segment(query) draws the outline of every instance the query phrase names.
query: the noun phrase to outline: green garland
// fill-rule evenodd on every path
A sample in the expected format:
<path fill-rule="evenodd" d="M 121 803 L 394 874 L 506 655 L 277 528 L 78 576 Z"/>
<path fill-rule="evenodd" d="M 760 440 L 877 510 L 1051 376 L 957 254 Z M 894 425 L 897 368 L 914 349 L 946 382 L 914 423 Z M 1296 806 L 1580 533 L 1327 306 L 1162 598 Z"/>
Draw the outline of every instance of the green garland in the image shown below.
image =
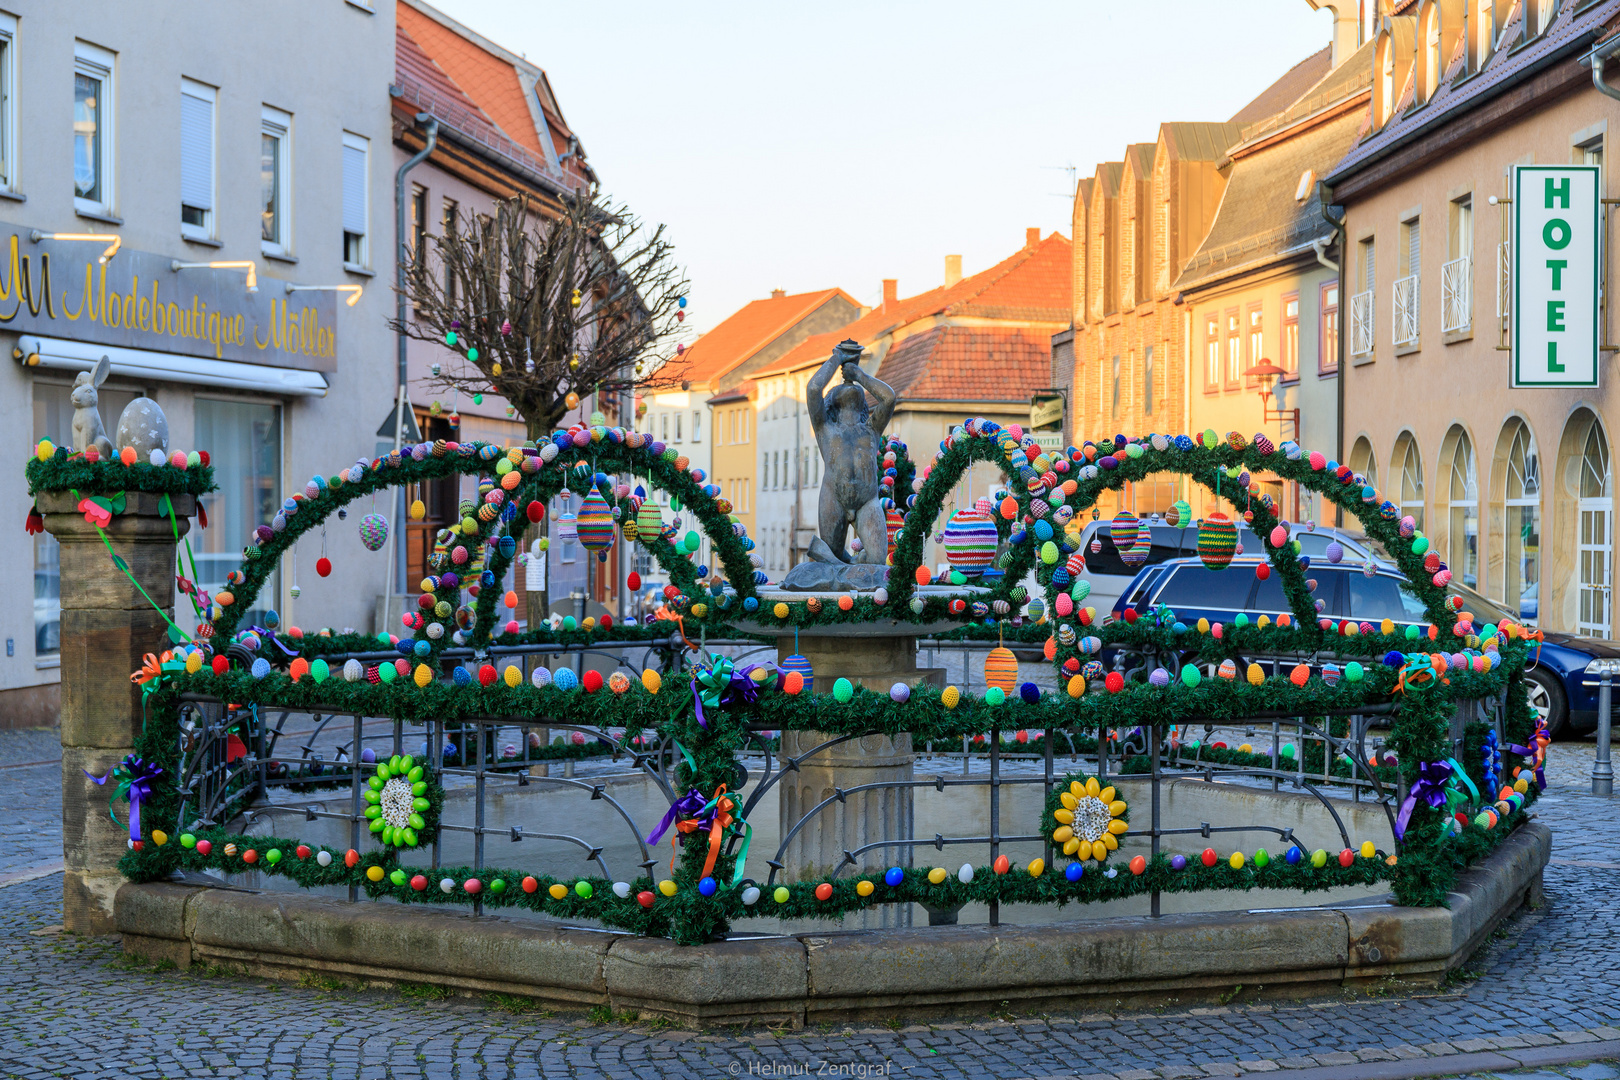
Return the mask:
<path fill-rule="evenodd" d="M 81 496 L 104 495 L 134 491 L 158 494 L 188 494 L 200 496 L 216 490 L 213 468 L 209 464 L 180 470 L 170 465 L 156 466 L 142 461 L 128 467 L 117 461 L 88 461 L 78 454 L 70 455 L 66 447 L 57 447 L 50 459 L 42 461 L 35 457 L 29 459 L 25 467 L 29 495 L 36 498 L 40 493 L 77 491 Z"/>

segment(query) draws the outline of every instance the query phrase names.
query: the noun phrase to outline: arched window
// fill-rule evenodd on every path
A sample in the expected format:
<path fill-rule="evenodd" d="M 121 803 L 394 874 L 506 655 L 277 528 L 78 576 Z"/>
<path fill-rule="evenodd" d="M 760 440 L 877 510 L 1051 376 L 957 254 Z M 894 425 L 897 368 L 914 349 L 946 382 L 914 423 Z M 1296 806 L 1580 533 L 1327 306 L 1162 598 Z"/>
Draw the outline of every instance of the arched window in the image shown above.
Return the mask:
<path fill-rule="evenodd" d="M 1572 617 L 1576 633 L 1607 639 L 1614 633 L 1611 597 L 1614 548 L 1610 453 L 1602 423 L 1590 409 L 1582 408 L 1573 412 L 1559 448 L 1559 483 L 1553 493 L 1557 528 L 1552 544 L 1553 562 L 1546 569 L 1557 595 L 1546 598 L 1549 614 L 1543 625 L 1569 626 Z"/>
<path fill-rule="evenodd" d="M 1352 472 L 1363 476 L 1368 484 L 1378 488 L 1378 471 L 1375 453 L 1369 440 L 1364 436 L 1358 438 L 1352 449 L 1349 462 Z"/>
<path fill-rule="evenodd" d="M 1415 439 L 1409 434 L 1404 434 L 1396 441 L 1393 462 L 1396 497 L 1403 517 L 1411 516 L 1420 532 L 1425 524 L 1425 502 L 1421 456 Z"/>
<path fill-rule="evenodd" d="M 1394 44 L 1389 35 L 1385 34 L 1380 40 L 1377 47 L 1378 72 L 1376 85 L 1375 120 L 1380 128 L 1389 121 L 1394 107 L 1396 90 L 1394 76 Z"/>
<path fill-rule="evenodd" d="M 1444 58 L 1441 51 L 1440 16 L 1439 4 L 1435 1 L 1426 7 L 1422 16 L 1422 28 L 1420 36 L 1421 78 L 1418 92 L 1420 101 L 1426 102 L 1432 97 L 1438 88 L 1443 72 Z"/>
<path fill-rule="evenodd" d="M 1500 573 L 1492 573 L 1492 590 L 1496 598 L 1526 621 L 1533 623 L 1539 618 L 1539 591 L 1541 562 L 1540 511 L 1542 480 L 1539 454 L 1533 433 L 1526 423 L 1514 417 L 1505 427 L 1499 440 L 1496 462 L 1493 520 L 1501 539 Z"/>
<path fill-rule="evenodd" d="M 1454 576 L 1469 586 L 1477 588 L 1479 567 L 1479 498 L 1475 455 L 1468 435 L 1460 428 L 1453 428 L 1450 451 L 1446 459 L 1448 511 L 1448 535 L 1447 562 Z"/>

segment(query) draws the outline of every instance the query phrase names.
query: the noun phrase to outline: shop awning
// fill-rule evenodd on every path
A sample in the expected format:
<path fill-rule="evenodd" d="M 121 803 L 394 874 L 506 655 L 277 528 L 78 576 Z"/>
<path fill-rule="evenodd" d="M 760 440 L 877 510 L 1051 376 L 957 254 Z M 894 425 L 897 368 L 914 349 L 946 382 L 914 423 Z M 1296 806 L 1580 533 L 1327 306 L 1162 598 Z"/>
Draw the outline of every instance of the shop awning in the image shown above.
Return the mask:
<path fill-rule="evenodd" d="M 178 354 L 111 346 L 23 334 L 18 343 L 24 358 L 38 354 L 38 367 L 76 371 L 89 371 L 102 356 L 110 358 L 113 377 L 182 383 L 280 395 L 325 397 L 329 385 L 320 372 L 195 357 Z"/>

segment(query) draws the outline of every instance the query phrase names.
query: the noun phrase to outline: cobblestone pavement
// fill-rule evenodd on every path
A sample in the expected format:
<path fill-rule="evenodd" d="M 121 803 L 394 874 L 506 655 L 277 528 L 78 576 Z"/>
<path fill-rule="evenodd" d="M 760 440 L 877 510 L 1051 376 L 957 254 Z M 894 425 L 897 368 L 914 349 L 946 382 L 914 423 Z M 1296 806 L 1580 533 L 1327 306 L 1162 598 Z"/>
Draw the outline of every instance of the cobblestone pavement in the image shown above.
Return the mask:
<path fill-rule="evenodd" d="M 1571 784 L 1552 787 L 1537 811 L 1555 831 L 1554 863 L 1546 871 L 1546 907 L 1517 915 L 1450 985 L 1437 991 L 1299 1001 L 1246 1002 L 1241 995 L 1225 1005 L 1053 1016 L 1005 1016 L 978 1022 L 918 1021 L 900 1014 L 875 1026 L 832 1025 L 802 1031 L 670 1030 L 629 1017 L 551 1015 L 514 1002 L 359 989 L 318 982 L 293 986 L 198 969 L 182 974 L 127 962 L 114 942 L 60 935 L 60 878 L 52 874 L 0 887 L 0 1079 L 60 1076 L 355 1078 L 671 1077 L 796 1076 L 1137 1080 L 1289 1071 L 1313 1080 L 1339 1068 L 1396 1070 L 1381 1075 L 1521 1076 L 1608 1080 L 1620 1071 L 1589 1059 L 1620 1059 L 1620 827 L 1613 803 L 1583 793 L 1579 744 L 1560 744 L 1552 760 L 1570 757 Z M 0 871 L 59 853 L 60 766 L 0 769 Z M 54 758 L 55 732 L 0 732 L 0 766 Z"/>

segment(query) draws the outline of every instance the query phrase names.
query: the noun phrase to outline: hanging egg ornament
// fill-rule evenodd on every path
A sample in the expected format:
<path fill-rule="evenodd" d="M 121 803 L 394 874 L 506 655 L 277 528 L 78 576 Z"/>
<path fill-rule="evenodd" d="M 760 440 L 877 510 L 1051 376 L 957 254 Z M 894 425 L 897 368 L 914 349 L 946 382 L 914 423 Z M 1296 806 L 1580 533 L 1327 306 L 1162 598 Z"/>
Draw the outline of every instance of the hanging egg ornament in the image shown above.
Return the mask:
<path fill-rule="evenodd" d="M 1122 510 L 1110 522 L 1111 534 L 1115 547 L 1123 556 L 1136 546 L 1141 535 L 1141 521 L 1135 515 Z"/>
<path fill-rule="evenodd" d="M 371 513 L 364 516 L 359 525 L 359 535 L 364 546 L 370 551 L 379 551 L 387 541 L 389 531 L 389 523 L 384 515 Z"/>
<path fill-rule="evenodd" d="M 976 508 L 961 509 L 951 516 L 944 530 L 943 543 L 947 560 L 952 568 L 970 574 L 978 574 L 989 568 L 994 560 L 998 539 L 995 525 L 989 514 Z"/>
<path fill-rule="evenodd" d="M 594 487 L 584 498 L 575 522 L 576 537 L 580 543 L 592 552 L 605 552 L 612 546 L 614 539 L 612 511 L 604 497 Z"/>
<path fill-rule="evenodd" d="M 1018 661 L 1012 651 L 1004 646 L 998 646 L 987 654 L 984 666 L 984 674 L 987 685 L 992 688 L 998 688 L 1005 694 L 1011 694 L 1016 687 L 1018 668 Z"/>
<path fill-rule="evenodd" d="M 1229 566 L 1237 548 L 1237 528 L 1228 516 L 1219 511 L 1214 511 L 1198 526 L 1197 543 L 1198 555 L 1206 567 L 1212 570 L 1222 570 Z"/>

